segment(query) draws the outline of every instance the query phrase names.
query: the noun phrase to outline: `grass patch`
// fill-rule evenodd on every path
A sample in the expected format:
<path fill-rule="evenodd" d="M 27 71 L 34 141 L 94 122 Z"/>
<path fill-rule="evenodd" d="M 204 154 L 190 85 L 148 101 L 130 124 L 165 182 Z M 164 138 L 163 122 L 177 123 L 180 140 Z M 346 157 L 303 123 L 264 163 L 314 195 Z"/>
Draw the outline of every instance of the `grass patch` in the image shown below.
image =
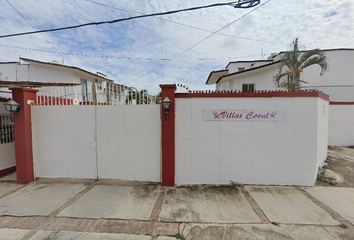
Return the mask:
<path fill-rule="evenodd" d="M 344 229 L 348 228 L 349 227 L 343 224 L 340 224 L 339 226 Z"/>
<path fill-rule="evenodd" d="M 243 187 L 243 184 L 238 182 L 233 182 L 235 181 L 230 180 L 230 185 L 236 187 Z"/>
<path fill-rule="evenodd" d="M 337 180 L 335 176 L 326 176 L 325 174 L 325 170 L 322 170 L 319 168 L 316 179 L 316 181 L 330 183 L 333 181 L 335 182 Z"/>
<path fill-rule="evenodd" d="M 350 146 L 346 147 L 349 148 L 354 149 L 354 146 Z"/>
<path fill-rule="evenodd" d="M 185 238 L 179 233 L 175 235 L 169 235 L 169 237 L 174 237 L 179 240 L 185 240 Z"/>
<path fill-rule="evenodd" d="M 337 180 L 336 179 L 335 177 L 325 176 L 323 175 L 325 174 L 318 174 L 316 180 L 317 181 L 324 182 L 328 182 L 326 183 L 333 181 Z"/>
<path fill-rule="evenodd" d="M 280 226 L 275 222 L 271 222 L 271 224 L 275 225 L 276 226 Z"/>

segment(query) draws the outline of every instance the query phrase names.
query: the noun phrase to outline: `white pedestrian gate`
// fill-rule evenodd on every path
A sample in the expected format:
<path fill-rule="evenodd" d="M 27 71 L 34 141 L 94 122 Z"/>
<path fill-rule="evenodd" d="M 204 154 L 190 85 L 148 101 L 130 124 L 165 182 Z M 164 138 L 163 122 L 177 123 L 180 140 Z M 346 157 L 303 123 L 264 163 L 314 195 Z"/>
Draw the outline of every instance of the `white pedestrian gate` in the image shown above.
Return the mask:
<path fill-rule="evenodd" d="M 3 101 L 0 104 L 0 171 L 3 170 L 17 166 L 16 165 L 15 151 L 14 130 L 14 125 L 13 125 L 10 117 L 10 113 L 5 110 Z"/>

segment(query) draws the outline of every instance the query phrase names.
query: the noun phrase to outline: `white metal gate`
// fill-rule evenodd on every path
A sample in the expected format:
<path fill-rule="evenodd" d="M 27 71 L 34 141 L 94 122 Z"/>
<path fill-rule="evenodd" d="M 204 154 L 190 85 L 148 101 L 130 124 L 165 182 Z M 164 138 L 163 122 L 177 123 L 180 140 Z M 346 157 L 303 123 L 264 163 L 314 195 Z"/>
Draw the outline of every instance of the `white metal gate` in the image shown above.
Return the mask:
<path fill-rule="evenodd" d="M 161 156 L 161 134 L 160 105 L 156 104 L 156 98 L 144 92 L 142 96 L 138 98 L 128 91 L 122 91 L 122 96 L 118 93 L 114 97 L 110 96 L 93 98 L 94 103 L 84 102 L 80 98 L 80 94 L 75 95 L 81 100 L 76 106 L 69 103 L 73 98 L 59 98 L 54 96 L 42 95 L 42 105 L 32 107 L 33 139 L 35 173 L 37 177 L 52 178 L 101 178 L 160 182 Z M 142 104 L 136 104 L 140 98 Z M 62 105 L 63 102 L 68 102 L 68 105 Z M 135 99 L 135 105 L 131 105 Z"/>

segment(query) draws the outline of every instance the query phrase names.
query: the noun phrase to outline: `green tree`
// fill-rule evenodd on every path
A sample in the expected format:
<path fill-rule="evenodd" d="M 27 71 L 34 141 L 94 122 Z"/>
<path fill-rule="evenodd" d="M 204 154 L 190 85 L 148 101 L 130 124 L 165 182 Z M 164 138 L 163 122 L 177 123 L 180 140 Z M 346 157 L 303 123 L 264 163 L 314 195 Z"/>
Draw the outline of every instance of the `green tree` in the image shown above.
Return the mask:
<path fill-rule="evenodd" d="M 155 100 L 157 105 L 161 100 L 162 94 L 162 93 L 160 90 L 157 94 Z"/>
<path fill-rule="evenodd" d="M 328 66 L 325 53 L 319 49 L 315 49 L 307 51 L 301 51 L 298 39 L 296 37 L 290 45 L 290 51 L 285 52 L 281 58 L 281 62 L 279 68 L 279 73 L 274 76 L 274 82 L 278 87 L 285 88 L 291 91 L 299 90 L 301 86 L 301 83 L 308 83 L 300 79 L 300 73 L 306 68 L 312 65 L 319 65 L 321 68 L 320 76 L 325 71 L 326 71 Z M 282 71 L 285 67 L 285 72 Z"/>
<path fill-rule="evenodd" d="M 129 90 L 126 101 L 126 103 L 131 103 L 133 99 L 134 101 L 135 99 L 136 105 L 148 104 L 152 103 L 151 102 L 154 98 L 155 97 L 149 94 L 147 89 L 143 89 L 139 91 L 137 90 Z"/>

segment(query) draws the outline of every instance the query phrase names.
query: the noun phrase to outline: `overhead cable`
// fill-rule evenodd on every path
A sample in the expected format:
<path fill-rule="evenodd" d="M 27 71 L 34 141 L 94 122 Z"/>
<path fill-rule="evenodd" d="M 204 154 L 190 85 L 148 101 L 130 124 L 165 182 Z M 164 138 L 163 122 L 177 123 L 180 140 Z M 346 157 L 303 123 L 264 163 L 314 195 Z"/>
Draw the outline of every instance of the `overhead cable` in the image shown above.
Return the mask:
<path fill-rule="evenodd" d="M 140 78 L 145 76 L 150 73 L 162 67 L 168 63 L 172 61 L 182 55 L 195 47 L 201 43 L 208 39 L 214 35 L 218 32 L 222 31 L 222 30 L 238 21 L 247 16 L 258 9 L 266 4 L 272 0 L 268 0 L 268 1 L 253 9 L 232 22 L 219 29 L 218 31 L 214 32 L 203 39 L 192 46 L 174 57 L 170 60 L 146 73 L 136 78 L 131 81 L 134 81 Z"/>
<path fill-rule="evenodd" d="M 288 44 L 276 42 L 258 39 L 254 39 L 245 37 L 236 36 L 234 35 L 217 32 L 216 34 L 223 36 L 231 37 L 240 39 L 248 41 L 262 42 L 265 43 L 280 45 L 286 45 Z M 201 28 L 178 22 L 168 19 L 160 17 L 156 17 L 155 15 L 155 18 L 168 22 L 180 25 L 186 27 L 196 30 L 211 33 L 213 33 L 213 31 Z M 146 13 L 138 11 L 132 10 L 128 10 L 120 8 L 119 8 L 105 4 L 91 0 L 87 0 L 85 1 L 89 2 L 105 7 L 110 8 L 121 11 L 129 13 L 135 13 L 144 14 Z"/>
<path fill-rule="evenodd" d="M 240 1 L 236 1 L 224 3 L 219 3 L 203 6 L 194 7 L 190 8 L 183 9 L 164 12 L 148 14 L 113 20 L 109 21 L 93 22 L 77 25 L 59 28 L 43 30 L 34 31 L 30 32 L 26 32 L 13 34 L 4 35 L 0 36 L 0 38 L 5 38 L 9 37 L 26 35 L 39 33 L 50 32 L 58 31 L 83 27 L 93 25 L 110 24 L 118 22 L 130 20 L 134 19 L 150 17 L 154 16 L 167 15 L 182 12 L 195 10 L 208 8 L 222 6 L 232 6 L 235 8 L 247 8 L 255 6 L 259 4 L 260 0 L 252 0 L 248 1 L 242 0 L 238 0 Z M 255 3 L 252 5 L 248 5 L 244 6 L 245 3 L 250 3 L 248 4 Z"/>
<path fill-rule="evenodd" d="M 61 52 L 43 49 L 32 48 L 15 46 L 11 45 L 4 44 L 0 44 L 0 47 L 14 48 L 19 49 L 31 51 L 43 52 L 50 53 L 56 53 L 62 55 L 82 56 L 83 57 L 103 58 L 110 59 L 118 59 L 123 60 L 128 59 L 154 61 L 158 60 L 161 61 L 166 61 L 173 60 L 170 58 L 161 58 L 141 57 L 121 56 L 98 55 L 75 53 Z M 193 59 L 199 61 L 223 60 L 228 60 L 242 58 L 258 57 L 262 55 L 258 54 L 254 54 L 252 55 L 237 56 L 229 57 L 222 57 L 218 58 L 214 57 L 210 58 L 199 58 Z M 270 55 L 270 53 L 264 53 L 264 55 Z"/>
<path fill-rule="evenodd" d="M 34 30 L 37 30 L 28 20 L 20 11 L 7 0 L 6 0 L 9 5 L 25 20 Z M 42 36 L 42 37 L 54 50 L 58 51 L 47 39 Z M 56 52 L 61 56 L 64 60 L 64 56 L 59 52 Z"/>

